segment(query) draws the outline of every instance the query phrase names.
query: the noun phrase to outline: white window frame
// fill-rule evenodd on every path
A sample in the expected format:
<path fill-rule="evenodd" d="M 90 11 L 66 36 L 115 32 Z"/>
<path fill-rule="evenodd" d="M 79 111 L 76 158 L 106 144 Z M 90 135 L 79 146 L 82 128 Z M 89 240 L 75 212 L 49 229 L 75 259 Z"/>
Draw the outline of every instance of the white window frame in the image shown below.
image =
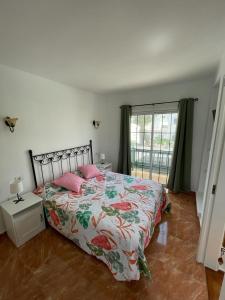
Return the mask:
<path fill-rule="evenodd" d="M 132 116 L 145 115 L 152 115 L 152 133 L 153 133 L 154 125 L 154 115 L 157 114 L 165 114 L 170 113 L 168 114 L 175 113 L 179 114 L 178 107 L 179 102 L 167 103 L 163 103 L 162 101 L 162 104 L 155 104 L 144 106 L 136 106 L 132 108 Z M 150 161 L 150 179 L 152 179 L 152 166 L 153 160 L 152 161 L 152 156 L 151 154 Z M 153 145 L 153 134 L 151 136 L 151 145 Z"/>

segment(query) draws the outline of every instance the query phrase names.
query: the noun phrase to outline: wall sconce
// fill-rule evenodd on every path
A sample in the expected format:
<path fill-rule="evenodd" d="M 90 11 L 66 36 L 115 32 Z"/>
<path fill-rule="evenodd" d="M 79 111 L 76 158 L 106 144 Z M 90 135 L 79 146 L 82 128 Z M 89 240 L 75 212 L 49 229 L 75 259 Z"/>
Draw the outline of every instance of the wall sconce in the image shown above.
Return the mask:
<path fill-rule="evenodd" d="M 93 120 L 93 126 L 97 129 L 100 125 L 100 121 Z"/>
<path fill-rule="evenodd" d="M 4 121 L 5 121 L 6 126 L 8 126 L 11 132 L 14 132 L 14 128 L 16 124 L 16 122 L 18 119 L 19 118 L 14 118 L 6 117 Z"/>

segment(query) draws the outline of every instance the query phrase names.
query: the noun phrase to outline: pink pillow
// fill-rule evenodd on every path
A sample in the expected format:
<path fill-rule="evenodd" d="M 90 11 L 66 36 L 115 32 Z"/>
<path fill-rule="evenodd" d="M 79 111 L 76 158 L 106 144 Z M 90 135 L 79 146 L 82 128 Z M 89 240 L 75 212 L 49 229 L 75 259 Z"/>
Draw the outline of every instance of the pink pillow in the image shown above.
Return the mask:
<path fill-rule="evenodd" d="M 84 178 L 88 179 L 101 175 L 101 173 L 97 168 L 95 165 L 89 164 L 91 165 L 86 165 L 79 167 L 79 169 L 84 177 Z"/>
<path fill-rule="evenodd" d="M 65 173 L 64 175 L 58 178 L 53 181 L 53 184 L 63 187 L 71 191 L 78 192 L 76 193 L 80 192 L 81 184 L 86 181 L 82 178 L 74 174 L 70 173 Z"/>

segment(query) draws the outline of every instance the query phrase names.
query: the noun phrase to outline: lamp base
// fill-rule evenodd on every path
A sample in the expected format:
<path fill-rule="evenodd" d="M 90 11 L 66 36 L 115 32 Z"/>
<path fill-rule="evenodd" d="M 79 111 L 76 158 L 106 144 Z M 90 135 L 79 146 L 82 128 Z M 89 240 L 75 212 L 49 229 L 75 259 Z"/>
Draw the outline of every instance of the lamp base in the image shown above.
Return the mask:
<path fill-rule="evenodd" d="M 12 201 L 16 204 L 22 201 L 24 201 L 24 200 L 17 192 L 17 199 L 16 199 Z"/>

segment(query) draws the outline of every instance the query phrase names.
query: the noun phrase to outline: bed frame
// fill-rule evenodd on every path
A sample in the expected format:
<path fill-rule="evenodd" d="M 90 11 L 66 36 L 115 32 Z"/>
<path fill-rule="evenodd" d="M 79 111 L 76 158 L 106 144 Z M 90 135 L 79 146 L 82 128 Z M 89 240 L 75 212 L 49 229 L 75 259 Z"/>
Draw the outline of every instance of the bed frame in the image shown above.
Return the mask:
<path fill-rule="evenodd" d="M 72 172 L 76 171 L 79 165 L 84 165 L 86 159 L 86 163 L 93 164 L 92 140 L 90 140 L 88 145 L 85 145 L 56 151 L 39 154 L 34 155 L 32 150 L 28 150 L 31 162 L 32 170 L 33 177 L 36 189 L 38 187 L 37 174 L 38 168 L 40 172 L 41 181 L 43 185 L 50 179 L 46 179 L 43 168 L 45 166 L 50 166 L 51 179 L 52 180 L 56 179 L 56 174 L 62 175 L 66 172 Z M 57 174 L 56 171 L 56 165 L 58 170 Z"/>

